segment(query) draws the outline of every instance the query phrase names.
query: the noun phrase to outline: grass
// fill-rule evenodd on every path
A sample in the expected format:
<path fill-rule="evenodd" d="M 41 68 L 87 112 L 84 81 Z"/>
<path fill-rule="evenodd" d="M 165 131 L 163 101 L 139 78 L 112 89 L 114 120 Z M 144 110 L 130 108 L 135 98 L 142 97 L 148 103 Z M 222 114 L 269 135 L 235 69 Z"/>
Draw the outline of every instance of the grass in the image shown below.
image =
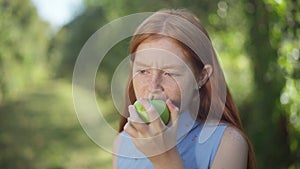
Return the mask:
<path fill-rule="evenodd" d="M 77 169 L 88 169 L 111 168 L 111 154 L 103 150 L 90 140 L 79 124 L 73 105 L 72 98 L 72 91 L 71 84 L 63 81 L 53 81 L 36 89 L 29 89 L 26 94 L 21 96 L 16 100 L 6 103 L 0 107 L 0 168 L 11 169 Z M 116 121 L 114 118 L 109 121 Z"/>

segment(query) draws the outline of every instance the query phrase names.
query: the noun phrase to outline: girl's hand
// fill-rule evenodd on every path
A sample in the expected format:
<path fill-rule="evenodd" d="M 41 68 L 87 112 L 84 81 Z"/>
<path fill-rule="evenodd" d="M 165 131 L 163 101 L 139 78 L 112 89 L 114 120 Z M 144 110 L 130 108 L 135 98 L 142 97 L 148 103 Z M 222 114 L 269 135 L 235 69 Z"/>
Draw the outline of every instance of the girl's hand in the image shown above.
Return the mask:
<path fill-rule="evenodd" d="M 167 127 L 159 117 L 159 113 L 155 109 L 146 99 L 142 99 L 141 102 L 145 109 L 146 109 L 151 122 L 149 124 L 145 124 L 140 118 L 133 104 L 128 107 L 130 115 L 127 123 L 124 127 L 124 129 L 132 138 L 133 142 L 138 149 L 147 157 L 151 160 L 150 156 L 151 157 L 159 155 L 168 154 L 172 148 L 176 147 L 176 142 L 178 125 L 178 121 L 179 109 L 168 99 L 166 103 L 170 111 L 170 120 Z"/>

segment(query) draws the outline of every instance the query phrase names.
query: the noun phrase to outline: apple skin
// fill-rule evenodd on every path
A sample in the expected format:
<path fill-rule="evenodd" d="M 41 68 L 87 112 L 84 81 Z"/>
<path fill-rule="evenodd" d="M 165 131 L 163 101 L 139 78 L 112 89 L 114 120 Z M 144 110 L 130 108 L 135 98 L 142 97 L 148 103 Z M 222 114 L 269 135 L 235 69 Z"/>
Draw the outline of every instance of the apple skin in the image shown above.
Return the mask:
<path fill-rule="evenodd" d="M 168 124 L 170 116 L 170 112 L 166 104 L 163 100 L 148 100 L 155 108 L 160 115 L 160 117 L 166 126 Z M 136 109 L 139 116 L 146 124 L 148 124 L 150 123 L 150 119 L 145 108 L 143 106 L 139 100 L 138 100 L 134 103 L 135 109 Z"/>

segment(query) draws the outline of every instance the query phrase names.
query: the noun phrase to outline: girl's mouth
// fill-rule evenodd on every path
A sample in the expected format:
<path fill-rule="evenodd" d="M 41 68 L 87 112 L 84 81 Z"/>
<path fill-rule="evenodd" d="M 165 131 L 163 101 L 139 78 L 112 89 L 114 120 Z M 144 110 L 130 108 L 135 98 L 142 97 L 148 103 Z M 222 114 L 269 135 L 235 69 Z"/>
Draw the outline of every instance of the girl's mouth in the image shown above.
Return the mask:
<path fill-rule="evenodd" d="M 166 101 L 167 100 L 167 96 L 165 94 L 161 93 L 149 93 L 148 97 L 147 98 L 151 100 L 161 100 Z"/>

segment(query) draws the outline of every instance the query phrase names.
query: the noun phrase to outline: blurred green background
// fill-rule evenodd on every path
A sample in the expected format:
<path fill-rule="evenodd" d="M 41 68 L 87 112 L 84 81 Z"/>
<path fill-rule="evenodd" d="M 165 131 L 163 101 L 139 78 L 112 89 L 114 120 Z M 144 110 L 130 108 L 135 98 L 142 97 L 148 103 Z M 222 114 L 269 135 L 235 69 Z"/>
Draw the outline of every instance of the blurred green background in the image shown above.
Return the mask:
<path fill-rule="evenodd" d="M 300 169 L 300 56 L 299 52 L 300 44 L 300 1 L 294 0 L 163 0 L 148 0 L 144 1 L 132 0 L 84 0 L 80 11 L 70 22 L 54 30 L 52 26 L 40 18 L 34 5 L 30 0 L 0 0 L 0 169 L 101 169 L 111 168 L 111 154 L 100 148 L 90 140 L 81 127 L 77 119 L 72 100 L 72 75 L 74 64 L 81 48 L 88 38 L 97 30 L 107 23 L 119 17 L 138 12 L 155 11 L 164 8 L 187 8 L 198 16 L 209 32 L 225 74 L 229 87 L 238 106 L 247 133 L 254 146 L 257 158 L 258 167 L 268 169 Z M 110 93 L 110 81 L 115 68 L 123 58 L 127 56 L 129 40 L 125 39 L 110 50 L 102 64 L 96 80 L 96 90 L 99 103 L 105 109 L 104 116 L 113 127 L 117 128 L 118 114 L 114 108 Z"/>

